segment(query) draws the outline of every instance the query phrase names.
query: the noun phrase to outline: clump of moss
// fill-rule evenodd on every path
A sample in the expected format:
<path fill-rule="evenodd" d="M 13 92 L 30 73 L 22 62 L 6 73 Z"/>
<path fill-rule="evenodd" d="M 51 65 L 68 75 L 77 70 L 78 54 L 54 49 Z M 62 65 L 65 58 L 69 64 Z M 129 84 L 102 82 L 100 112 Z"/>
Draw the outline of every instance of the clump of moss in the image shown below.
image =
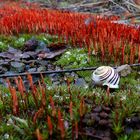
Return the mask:
<path fill-rule="evenodd" d="M 58 122 L 57 117 L 58 110 L 61 110 L 64 122 L 68 124 L 65 130 L 65 138 L 72 139 L 72 126 L 73 122 L 78 122 L 80 128 L 80 123 L 83 123 L 81 117 L 84 117 L 86 114 L 93 113 L 90 111 L 99 106 L 101 107 L 104 106 L 111 110 L 111 114 L 110 118 L 112 123 L 111 129 L 113 130 L 112 133 L 116 135 L 116 137 L 127 135 L 124 132 L 124 122 L 125 118 L 130 118 L 139 113 L 140 103 L 139 101 L 140 95 L 128 89 L 122 90 L 118 90 L 112 93 L 109 92 L 101 88 L 92 88 L 86 89 L 88 88 L 79 87 L 73 84 L 68 83 L 60 86 L 53 86 L 50 88 L 45 87 L 45 91 L 43 93 L 42 87 L 46 86 L 43 83 L 35 88 L 36 93 L 34 96 L 34 89 L 33 89 L 27 93 L 27 105 L 24 106 L 25 101 L 22 97 L 20 92 L 18 90 L 16 93 L 18 100 L 19 113 L 15 116 L 13 113 L 13 106 L 12 104 L 13 100 L 12 95 L 8 89 L 0 86 L 1 95 L 0 93 L 1 108 L 0 106 L 1 115 L 1 119 L 0 134 L 1 132 L 0 138 L 2 139 L 7 136 L 11 139 L 35 139 L 36 137 L 35 133 L 37 128 L 38 130 L 39 128 L 42 138 L 46 139 L 50 139 L 49 133 L 48 125 L 46 121 L 46 117 L 48 114 L 51 118 L 53 126 L 53 133 L 52 138 L 61 139 L 61 135 L 57 127 Z M 73 106 L 72 109 L 73 115 L 72 120 L 69 110 L 71 102 Z M 47 82 L 47 86 L 52 84 L 49 79 L 45 79 L 45 82 Z M 35 95 L 37 98 L 38 105 L 36 105 L 34 97 Z M 86 138 L 79 134 L 79 138 L 80 137 Z M 133 135 L 130 137 L 133 138 Z M 94 129 L 94 124 L 93 127 Z"/>
<path fill-rule="evenodd" d="M 64 68 L 65 69 L 81 68 L 88 67 L 93 67 L 98 66 L 102 63 L 99 60 L 99 59 L 92 55 L 89 58 L 87 49 L 83 48 L 76 48 L 74 49 L 70 49 L 61 56 L 55 63 L 55 64 L 60 66 Z M 92 71 L 81 71 L 76 73 L 81 77 L 85 78 L 86 81 L 90 81 L 91 77 Z"/>
<path fill-rule="evenodd" d="M 21 34 L 17 36 L 8 36 L 0 35 L 0 52 L 5 51 L 7 50 L 9 46 L 14 47 L 12 48 L 22 49 L 23 46 L 25 42 L 33 37 L 37 38 L 36 39 L 36 40 L 41 41 L 45 43 L 47 45 L 53 42 L 58 42 L 58 37 L 56 36 L 52 36 L 45 34 L 41 34 L 37 35 L 33 34 Z"/>
<path fill-rule="evenodd" d="M 140 93 L 138 92 L 140 92 L 140 88 L 139 85 L 140 87 L 139 80 L 139 75 L 137 71 L 133 70 L 130 74 L 125 77 L 121 77 L 120 82 L 120 88 L 125 89 L 129 89 L 133 91 L 134 92 Z"/>

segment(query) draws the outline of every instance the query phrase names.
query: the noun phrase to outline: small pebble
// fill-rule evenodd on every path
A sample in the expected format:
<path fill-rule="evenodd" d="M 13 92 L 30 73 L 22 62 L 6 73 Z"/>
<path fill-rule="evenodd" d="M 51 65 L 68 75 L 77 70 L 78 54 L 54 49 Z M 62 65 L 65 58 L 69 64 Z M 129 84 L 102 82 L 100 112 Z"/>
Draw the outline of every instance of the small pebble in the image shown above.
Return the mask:
<path fill-rule="evenodd" d="M 129 133 L 133 132 L 133 129 L 130 127 L 126 127 L 124 131 L 125 131 L 126 134 L 131 134 Z"/>
<path fill-rule="evenodd" d="M 107 118 L 108 116 L 108 114 L 104 112 L 102 112 L 98 115 L 102 118 Z"/>
<path fill-rule="evenodd" d="M 109 113 L 111 110 L 109 107 L 104 106 L 102 107 L 105 112 Z"/>
<path fill-rule="evenodd" d="M 108 121 L 106 120 L 100 120 L 99 123 L 99 125 L 107 125 L 108 123 Z"/>
<path fill-rule="evenodd" d="M 97 122 L 100 121 L 100 116 L 99 118 L 98 113 L 92 113 L 91 115 L 91 119 L 97 121 Z"/>
<path fill-rule="evenodd" d="M 111 140 L 111 138 L 109 137 L 105 137 L 101 140 Z"/>
<path fill-rule="evenodd" d="M 102 109 L 101 106 L 96 106 L 98 107 L 94 108 L 94 111 L 97 112 L 101 112 Z"/>

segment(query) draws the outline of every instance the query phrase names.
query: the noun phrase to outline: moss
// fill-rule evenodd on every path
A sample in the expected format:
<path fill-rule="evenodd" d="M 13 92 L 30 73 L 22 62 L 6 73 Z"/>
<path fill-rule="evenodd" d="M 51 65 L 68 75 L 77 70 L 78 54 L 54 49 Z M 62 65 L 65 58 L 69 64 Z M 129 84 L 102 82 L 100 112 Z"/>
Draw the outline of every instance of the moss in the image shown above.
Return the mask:
<path fill-rule="evenodd" d="M 9 139 L 36 139 L 35 131 L 38 127 L 44 139 L 49 139 L 48 129 L 48 125 L 46 122 L 46 115 L 51 116 L 52 121 L 54 128 L 53 134 L 53 138 L 60 139 L 60 134 L 57 128 L 57 112 L 55 117 L 52 116 L 52 109 L 50 103 L 49 97 L 52 96 L 56 109 L 61 109 L 65 122 L 68 122 L 69 126 L 66 132 L 66 138 L 71 139 L 72 127 L 72 122 L 70 119 L 69 109 L 69 105 L 72 100 L 73 104 L 73 121 L 80 121 L 80 116 L 79 112 L 80 104 L 82 98 L 93 101 L 95 106 L 98 105 L 104 105 L 111 106 L 112 111 L 111 116 L 111 120 L 113 124 L 111 128 L 118 139 L 123 140 L 121 139 L 127 140 L 132 139 L 137 140 L 139 138 L 139 134 L 135 131 L 128 135 L 124 134 L 124 128 L 123 123 L 125 118 L 132 117 L 136 114 L 140 113 L 140 103 L 139 101 L 140 95 L 136 93 L 139 93 L 137 86 L 139 84 L 137 71 L 131 71 L 133 72 L 126 77 L 121 77 L 120 84 L 120 89 L 116 90 L 112 92 L 108 95 L 106 90 L 99 87 L 95 88 L 96 87 L 83 88 L 85 87 L 78 87 L 73 83 L 74 79 L 70 79 L 71 84 L 69 88 L 66 84 L 58 86 L 54 86 L 50 78 L 46 77 L 44 80 L 47 88 L 45 90 L 46 100 L 46 105 L 44 109 L 43 115 L 38 116 L 36 123 L 32 122 L 35 115 L 42 106 L 42 95 L 41 90 L 37 86 L 37 99 L 39 106 L 36 106 L 32 91 L 27 93 L 28 103 L 27 107 L 23 107 L 23 101 L 21 97 L 19 92 L 17 92 L 18 97 L 19 109 L 20 114 L 18 116 L 23 122 L 27 122 L 28 127 L 25 126 L 25 123 L 21 123 L 18 119 L 13 117 L 12 104 L 12 98 L 10 93 L 8 89 L 0 86 L 0 124 L 1 122 L 0 131 L 0 139 L 4 139 L 6 133 L 9 135 Z M 106 65 L 102 63 L 95 57 L 97 56 L 91 55 L 89 60 L 87 49 L 76 48 L 74 49 L 70 49 L 66 52 L 59 58 L 58 58 L 54 65 L 59 65 L 65 69 L 87 67 L 93 67 L 102 65 Z M 8 45 L 10 45 L 16 48 L 22 48 L 23 44 L 29 39 L 33 36 L 38 40 L 45 42 L 46 44 L 50 44 L 52 42 L 57 42 L 58 40 L 57 36 L 52 37 L 48 35 L 43 34 L 39 35 L 29 35 L 23 34 L 25 35 L 14 36 L 10 37 L 0 36 L 0 39 L 4 47 L 0 48 L 1 52 L 2 51 L 6 50 Z M 80 77 L 84 77 L 88 83 L 91 79 L 92 71 L 82 71 L 77 73 Z M 93 104 L 86 104 L 84 110 L 87 110 L 83 113 L 89 113 L 91 109 Z M 15 123 L 11 125 L 6 125 L 10 117 Z M 118 117 L 119 122 L 116 122 L 116 117 Z"/>
<path fill-rule="evenodd" d="M 25 42 L 30 39 L 34 36 L 37 40 L 42 41 L 48 45 L 49 44 L 53 42 L 57 42 L 58 41 L 58 37 L 56 36 L 52 36 L 45 34 L 37 34 L 39 35 L 31 34 L 21 34 L 17 36 L 8 36 L 0 35 L 0 52 L 5 51 L 7 50 L 9 46 L 19 49 L 22 49 L 24 45 Z"/>
<path fill-rule="evenodd" d="M 121 77 L 120 82 L 120 88 L 125 89 L 123 88 L 127 89 L 125 88 L 132 90 L 134 92 L 140 92 L 140 90 L 138 86 L 140 86 L 139 81 L 139 77 L 138 72 L 133 70 L 130 74 L 125 77 Z"/>
<path fill-rule="evenodd" d="M 137 131 L 136 131 L 132 132 L 132 133 L 127 135 L 123 135 L 118 138 L 118 140 L 139 140 L 140 138 L 140 133 Z"/>
<path fill-rule="evenodd" d="M 93 67 L 101 65 L 101 63 L 98 58 L 95 58 L 97 57 L 91 55 L 89 59 L 88 55 L 87 50 L 83 48 L 76 48 L 74 49 L 70 49 L 61 56 L 55 63 L 55 65 L 58 65 L 64 68 L 65 69 L 81 68 L 88 67 Z M 81 77 L 85 78 L 85 80 L 89 82 L 90 81 L 92 72 L 90 71 L 81 71 L 76 73 Z"/>
<path fill-rule="evenodd" d="M 18 97 L 19 103 L 20 113 L 19 115 L 15 117 L 12 115 L 12 111 L 11 96 L 6 88 L 1 87 L 1 96 L 4 96 L 6 92 L 10 96 L 6 96 L 6 98 L 3 98 L 4 104 L 2 119 L 2 123 L 0 127 L 1 138 L 3 138 L 5 134 L 7 134 L 8 133 L 10 138 L 13 139 L 33 139 L 37 136 L 34 135 L 36 128 L 39 128 L 41 133 L 44 138 L 48 138 L 48 133 L 44 133 L 48 131 L 48 126 L 46 122 L 45 124 L 46 118 L 46 113 L 51 116 L 52 121 L 54 128 L 53 135 L 54 133 L 53 137 L 57 137 L 57 139 L 60 139 L 59 135 L 57 128 L 56 118 L 53 118 L 51 114 L 52 110 L 50 106 L 50 103 L 49 96 L 52 96 L 55 106 L 58 110 L 58 107 L 62 111 L 64 119 L 65 121 L 66 119 L 69 124 L 71 123 L 70 119 L 69 110 L 68 106 L 69 108 L 70 101 L 72 101 L 74 106 L 73 107 L 73 113 L 74 121 L 79 121 L 80 119 L 79 111 L 81 99 L 83 98 L 89 100 L 89 99 L 95 102 L 96 105 L 100 105 L 103 104 L 108 105 L 112 104 L 112 116 L 111 118 L 114 123 L 112 129 L 117 136 L 124 133 L 123 132 L 123 123 L 124 118 L 133 116 L 137 113 L 139 112 L 140 104 L 139 100 L 140 96 L 140 95 L 130 91 L 129 89 L 123 90 L 118 90 L 110 94 L 110 96 L 107 95 L 105 90 L 101 88 L 96 88 L 88 89 L 71 84 L 70 87 L 70 94 L 67 85 L 56 86 L 52 86 L 52 88 L 48 88 L 46 91 L 46 105 L 44 109 L 44 113 L 38 117 L 37 118 L 37 122 L 35 125 L 33 122 L 33 118 L 35 114 L 38 110 L 40 108 L 36 108 L 35 104 L 34 103 L 34 99 L 31 92 L 27 93 L 28 95 L 28 108 L 23 109 L 23 104 L 22 104 L 20 96 Z M 92 104 L 85 104 L 86 110 L 85 114 L 86 113 L 91 111 L 90 110 L 92 106 Z M 14 125 L 6 125 L 6 124 L 9 119 L 13 119 Z M 118 115 L 119 121 L 119 123 L 116 123 L 115 118 L 116 120 L 116 115 L 115 113 L 117 109 L 119 113 Z M 66 136 L 67 137 L 69 137 L 71 133 L 71 128 L 70 125 L 67 131 Z M 41 100 L 42 100 L 39 96 L 38 99 L 39 106 L 41 106 Z M 47 84 L 51 86 L 51 82 L 47 79 L 44 80 L 48 82 Z M 112 103 L 111 98 L 113 98 L 113 102 Z M 121 99 L 122 100 L 122 104 L 120 104 Z M 19 95 L 18 93 L 17 91 L 17 95 Z M 7 109 L 9 109 L 8 113 Z M 39 89 L 38 92 L 40 92 Z M 71 94 L 71 99 L 70 97 Z M 104 97 L 104 102 L 103 100 Z M 29 125 L 30 127 L 27 126 Z"/>

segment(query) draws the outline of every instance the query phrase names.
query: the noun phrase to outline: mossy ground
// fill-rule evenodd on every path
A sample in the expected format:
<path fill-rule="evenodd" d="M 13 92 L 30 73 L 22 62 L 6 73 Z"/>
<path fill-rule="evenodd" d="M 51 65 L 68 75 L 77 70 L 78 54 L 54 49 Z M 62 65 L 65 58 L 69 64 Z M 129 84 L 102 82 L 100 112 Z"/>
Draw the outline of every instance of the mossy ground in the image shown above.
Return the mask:
<path fill-rule="evenodd" d="M 27 101 L 28 101 L 27 106 L 24 106 L 24 102 L 19 91 L 17 91 L 19 111 L 18 114 L 14 115 L 12 109 L 13 109 L 12 102 L 11 94 L 8 88 L 1 86 L 0 89 L 0 139 L 18 139 L 25 139 L 23 140 L 37 139 L 36 131 L 38 128 L 43 139 L 48 139 L 52 137 L 49 135 L 49 131 L 47 120 L 47 116 L 50 116 L 52 121 L 53 126 L 53 130 L 52 139 L 61 139 L 61 133 L 57 126 L 59 121 L 57 118 L 59 108 L 60 109 L 64 120 L 65 128 L 65 139 L 70 139 L 75 138 L 75 134 L 74 123 L 78 121 L 79 129 L 79 133 L 81 128 L 83 121 L 80 119 L 87 119 L 86 115 L 94 112 L 94 108 L 99 106 L 103 107 L 107 107 L 112 110 L 108 114 L 107 120 L 111 121 L 110 127 L 111 133 L 110 138 L 114 137 L 113 138 L 121 140 L 139 140 L 140 138 L 139 129 L 135 127 L 133 128 L 132 132 L 127 134 L 124 129 L 129 125 L 125 123 L 125 119 L 130 119 L 136 116 L 140 119 L 140 101 L 139 78 L 138 69 L 134 68 L 131 74 L 126 77 L 121 77 L 120 84 L 120 88 L 111 92 L 101 87 L 95 87 L 90 84 L 92 71 L 77 72 L 78 76 L 84 78 L 88 86 L 83 87 L 79 87 L 74 84 L 74 78 L 69 76 L 61 77 L 65 82 L 62 85 L 56 86 L 52 83 L 48 76 L 44 77 L 45 85 L 46 85 L 45 92 L 45 106 L 43 106 L 43 110 L 37 116 L 37 112 L 42 108 L 42 94 L 41 90 L 39 86 L 37 86 L 37 98 L 38 106 L 36 106 L 32 91 L 26 91 Z M 107 65 L 107 63 L 102 63 L 97 56 L 93 54 L 89 57 L 86 49 L 76 48 L 69 48 L 61 57 L 57 57 L 56 59 L 52 61 L 53 64 L 64 68 L 65 69 L 96 66 Z M 8 37 L 2 36 L 0 37 L 1 43 L 1 51 L 6 51 L 8 45 L 18 48 L 22 49 L 24 43 L 33 36 L 33 35 L 21 35 L 17 37 Z M 38 39 L 45 42 L 47 44 L 57 42 L 59 38 L 43 35 L 34 35 Z M 80 132 L 79 135 L 79 139 L 91 139 L 95 137 L 89 136 L 87 131 L 87 135 L 82 135 Z M 50 95 L 54 101 L 56 114 L 55 116 L 52 114 L 53 110 L 50 101 Z M 71 102 L 73 103 L 73 118 L 71 118 L 69 111 L 69 107 Z M 93 124 L 92 128 L 96 129 L 95 125 L 101 122 L 95 121 Z M 113 62 L 108 65 L 113 66 Z M 86 123 L 87 127 L 92 124 L 89 124 Z M 80 109 L 81 107 L 83 111 L 81 113 Z M 84 104 L 82 108 L 80 104 Z"/>

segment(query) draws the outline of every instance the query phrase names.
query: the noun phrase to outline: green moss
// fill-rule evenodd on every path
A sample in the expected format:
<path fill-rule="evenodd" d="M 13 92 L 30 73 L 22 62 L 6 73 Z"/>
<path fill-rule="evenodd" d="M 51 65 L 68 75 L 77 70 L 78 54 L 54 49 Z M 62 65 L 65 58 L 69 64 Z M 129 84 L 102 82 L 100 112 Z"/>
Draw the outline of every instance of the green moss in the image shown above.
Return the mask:
<path fill-rule="evenodd" d="M 35 37 L 37 40 L 42 41 L 48 45 L 49 44 L 53 42 L 58 42 L 58 37 L 56 36 L 52 36 L 45 34 L 41 34 L 37 35 L 33 34 L 21 34 L 17 36 L 6 36 L 0 35 L 0 52 L 5 51 L 7 50 L 9 46 L 19 49 L 22 49 L 24 45 L 25 42 L 33 37 Z"/>
<path fill-rule="evenodd" d="M 46 113 L 51 117 L 54 128 L 54 129 L 53 133 L 55 138 L 57 135 L 57 139 L 60 139 L 60 134 L 57 129 L 57 119 L 51 116 L 52 110 L 50 104 L 49 96 L 51 95 L 53 99 L 56 109 L 60 108 L 64 118 L 69 123 L 69 127 L 66 131 L 66 137 L 70 137 L 71 131 L 72 130 L 70 126 L 71 122 L 69 113 L 68 113 L 70 101 L 72 101 L 74 106 L 73 107 L 73 115 L 74 121 L 79 121 L 80 119 L 79 111 L 81 98 L 82 99 L 84 96 L 84 99 L 89 99 L 95 102 L 95 104 L 100 105 L 104 104 L 108 105 L 112 104 L 112 115 L 111 119 L 114 125 L 112 127 L 113 132 L 115 133 L 117 137 L 121 135 L 123 135 L 123 120 L 127 117 L 131 117 L 135 115 L 135 114 L 139 112 L 140 104 L 139 100 L 140 96 L 140 95 L 130 91 L 129 89 L 123 90 L 118 90 L 110 94 L 110 96 L 107 95 L 105 90 L 101 88 L 91 88 L 93 89 L 88 88 L 78 87 L 73 84 L 70 85 L 71 92 L 69 93 L 67 85 L 56 86 L 52 86 L 52 88 L 47 88 L 46 93 L 46 105 L 44 109 L 43 115 L 40 115 L 37 119 L 37 121 L 35 125 L 33 122 L 33 118 L 35 114 L 35 113 L 40 109 L 35 106 L 34 99 L 31 92 L 27 93 L 28 95 L 28 108 L 23 108 L 23 105 L 21 101 L 20 94 L 17 92 L 19 103 L 19 108 L 20 114 L 16 117 L 12 115 L 11 93 L 10 95 L 8 90 L 5 88 L 1 87 L 1 96 L 4 96 L 3 100 L 5 104 L 4 105 L 2 116 L 2 122 L 0 128 L 0 134 L 1 132 L 0 138 L 3 139 L 6 133 L 7 134 L 9 135 L 10 139 L 35 139 L 36 135 L 34 135 L 35 133 L 36 128 L 39 128 L 41 133 L 44 138 L 48 139 L 48 133 L 44 133 L 49 131 L 48 130 L 48 126 L 46 122 Z M 86 112 L 84 113 L 90 112 L 90 110 L 92 106 L 92 104 L 88 105 L 86 103 Z M 51 86 L 51 82 L 50 80 L 46 78 L 45 81 L 47 82 L 47 86 Z M 119 112 L 118 117 L 119 121 L 117 123 L 115 114 L 117 110 Z M 41 93 L 40 95 L 37 99 L 40 107 L 41 105 Z M 11 120 L 12 118 L 13 124 L 12 121 L 10 125 L 6 125 L 10 118 Z M 9 93 L 7 95 L 5 98 L 5 93 Z M 113 100 L 113 102 L 111 102 L 111 97 Z M 122 101 L 122 104 L 120 104 L 120 101 Z M 71 98 L 70 100 L 70 96 L 71 94 Z M 131 137 L 133 136 L 129 136 L 127 137 Z M 38 92 L 40 92 L 39 89 Z M 103 100 L 104 97 L 104 102 Z"/>
<path fill-rule="evenodd" d="M 62 55 L 58 61 L 56 61 L 56 64 L 66 68 L 75 68 L 84 67 L 91 66 L 95 66 L 96 63 L 97 65 L 97 60 L 96 58 L 92 59 L 94 58 L 89 58 L 91 59 L 89 62 L 88 57 L 87 50 L 82 48 L 83 49 L 79 48 L 74 48 L 76 49 L 71 49 L 66 52 Z"/>
<path fill-rule="evenodd" d="M 65 69 L 83 68 L 86 67 L 93 67 L 101 65 L 101 63 L 98 58 L 95 58 L 97 57 L 91 55 L 89 59 L 88 54 L 88 53 L 86 49 L 84 48 L 73 48 L 75 49 L 70 49 L 61 56 L 55 63 L 55 64 L 60 66 L 64 68 Z M 81 71 L 76 73 L 78 74 L 78 75 L 85 78 L 85 80 L 89 82 L 90 81 L 92 72 L 90 71 Z"/>
<path fill-rule="evenodd" d="M 139 77 L 138 72 L 133 70 L 130 74 L 125 77 L 121 77 L 120 82 L 120 88 L 123 88 L 127 89 L 125 88 L 132 90 L 134 92 L 140 92 L 140 90 L 139 85 L 140 87 L 139 81 Z"/>
<path fill-rule="evenodd" d="M 136 131 L 132 132 L 132 133 L 127 135 L 123 135 L 118 138 L 118 140 L 139 140 L 140 138 L 140 133 L 137 131 Z"/>
<path fill-rule="evenodd" d="M 52 121 L 54 128 L 53 136 L 56 137 L 57 135 L 57 139 L 60 139 L 60 134 L 57 128 L 57 122 L 56 118 L 52 116 L 52 109 L 50 106 L 50 102 L 49 97 L 51 95 L 54 101 L 56 109 L 60 108 L 63 114 L 64 120 L 68 121 L 69 127 L 66 131 L 66 138 L 72 139 L 71 138 L 72 129 L 71 125 L 72 123 L 70 119 L 69 109 L 69 105 L 72 100 L 73 104 L 73 110 L 74 120 L 79 122 L 80 118 L 79 111 L 80 106 L 80 102 L 83 97 L 88 100 L 89 99 L 94 101 L 95 105 L 107 105 L 112 107 L 111 120 L 113 123 L 112 129 L 114 133 L 118 139 L 130 140 L 132 139 L 136 140 L 139 139 L 139 135 L 137 132 L 133 132 L 129 135 L 124 134 L 123 122 L 125 118 L 134 116 L 136 114 L 140 113 L 140 101 L 139 103 L 140 95 L 136 93 L 139 92 L 137 87 L 139 84 L 137 71 L 134 71 L 126 77 L 121 77 L 120 84 L 120 89 L 113 91 L 108 97 L 105 90 L 99 87 L 95 88 L 96 87 L 90 88 L 78 87 L 73 84 L 74 79 L 71 78 L 70 80 L 72 83 L 70 86 L 70 93 L 67 86 L 68 85 L 64 84 L 59 86 L 54 86 L 50 78 L 46 77 L 44 80 L 46 83 L 47 88 L 46 91 L 46 105 L 44 109 L 43 115 L 40 115 L 37 119 L 36 125 L 33 122 L 33 118 L 35 114 L 41 106 L 42 95 L 38 86 L 37 91 L 38 96 L 37 99 L 39 107 L 36 106 L 33 96 L 32 92 L 27 93 L 28 103 L 27 108 L 23 106 L 23 102 L 19 92 L 17 92 L 19 104 L 19 113 L 18 118 L 13 117 L 12 104 L 12 98 L 10 93 L 8 89 L 0 86 L 0 121 L 1 124 L 0 129 L 0 139 L 4 139 L 6 133 L 9 135 L 9 139 L 36 139 L 35 131 L 38 127 L 44 139 L 49 139 L 48 129 L 48 125 L 46 122 L 46 115 L 51 116 Z M 74 49 L 70 49 L 66 52 L 59 58 L 58 58 L 54 65 L 58 65 L 66 69 L 87 67 L 93 67 L 103 65 L 97 57 L 93 55 L 91 55 L 89 60 L 87 49 L 76 48 Z M 57 35 L 53 37 L 48 35 L 43 34 L 39 35 L 33 35 L 26 34 L 22 35 L 5 37 L 7 36 L 0 36 L 0 51 L 5 51 L 8 47 L 8 45 L 12 46 L 16 48 L 22 48 L 24 43 L 28 40 L 33 36 L 38 40 L 45 42 L 47 44 L 58 41 Z M 91 81 L 91 77 L 92 71 L 82 71 L 77 73 L 78 75 L 85 78 L 86 81 Z M 86 113 L 91 111 L 92 104 L 86 104 Z M 10 117 L 15 123 L 11 125 L 6 125 Z M 119 122 L 116 122 L 116 112 L 118 112 L 118 118 Z"/>

